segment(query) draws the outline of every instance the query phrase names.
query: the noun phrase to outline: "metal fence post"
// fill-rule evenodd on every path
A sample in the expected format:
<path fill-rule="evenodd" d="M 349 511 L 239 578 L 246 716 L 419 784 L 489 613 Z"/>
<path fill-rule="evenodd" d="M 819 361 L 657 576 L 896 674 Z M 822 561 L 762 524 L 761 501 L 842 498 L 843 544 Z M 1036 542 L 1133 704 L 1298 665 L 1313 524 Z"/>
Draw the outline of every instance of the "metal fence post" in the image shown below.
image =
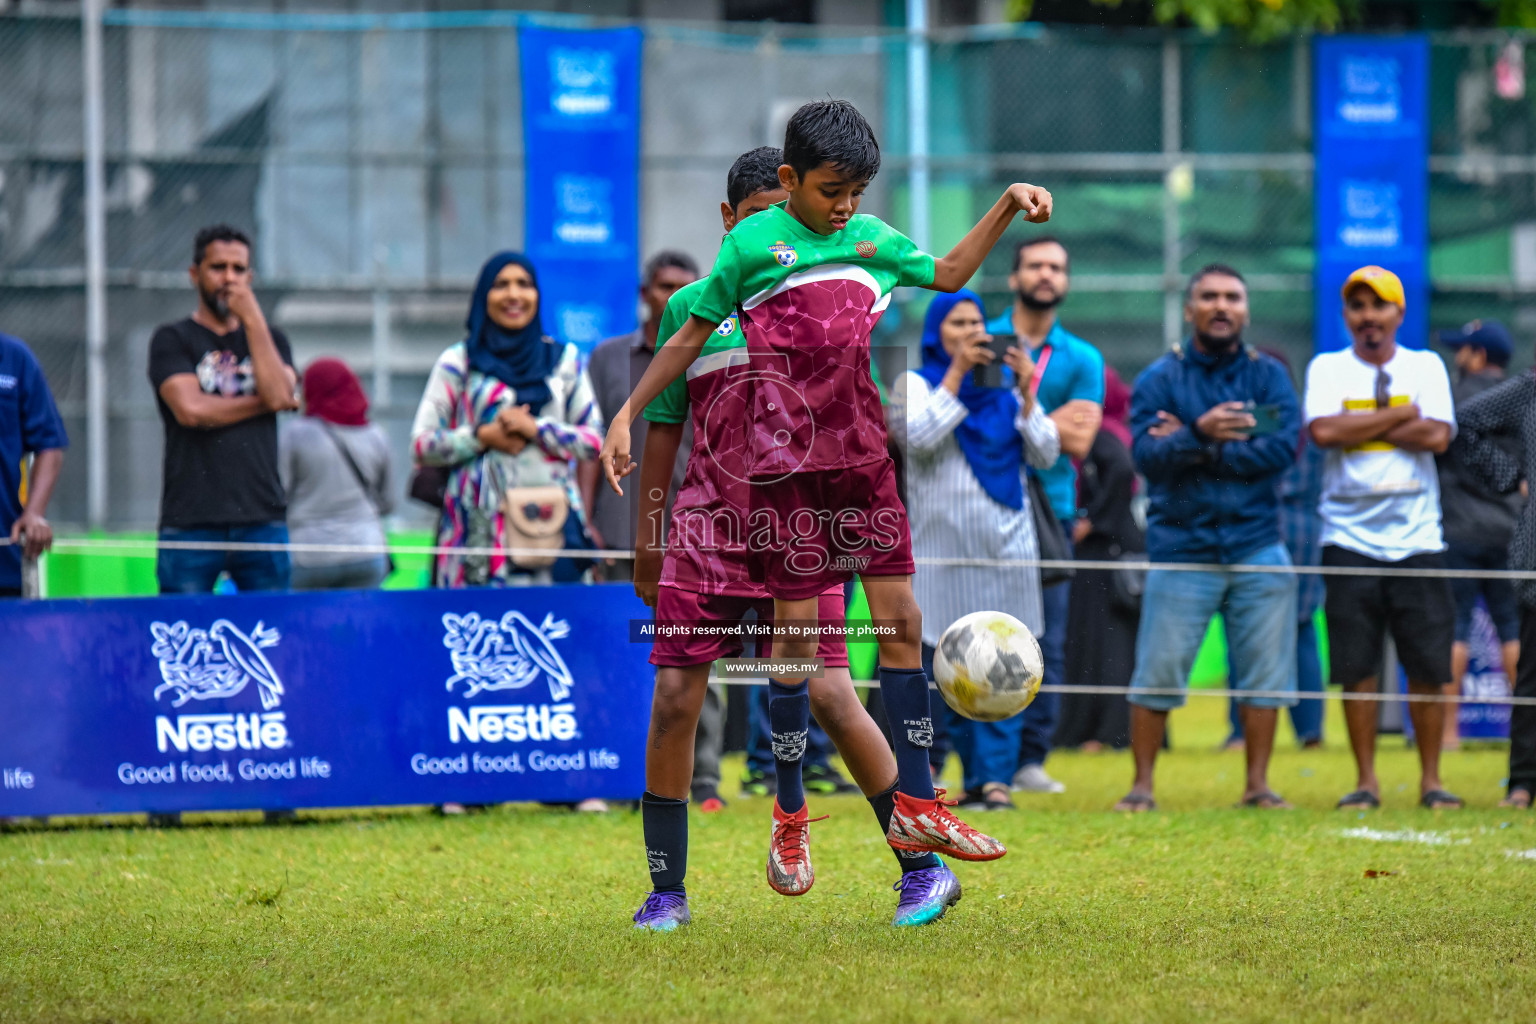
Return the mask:
<path fill-rule="evenodd" d="M 41 587 L 39 567 L 39 559 L 28 555 L 26 549 L 26 535 L 23 531 L 20 537 L 21 557 L 21 596 L 25 599 L 36 599 L 41 597 Z"/>
<path fill-rule="evenodd" d="M 108 404 L 106 384 L 106 255 L 104 189 L 103 96 L 101 0 L 84 0 L 81 6 L 82 36 L 84 156 L 84 202 L 87 375 L 88 522 L 94 528 L 105 524 L 108 502 Z"/>
<path fill-rule="evenodd" d="M 908 105 L 909 167 L 909 236 L 920 250 L 930 251 L 930 179 L 928 126 L 930 93 L 929 69 L 928 10 L 927 0 L 907 0 Z"/>
<path fill-rule="evenodd" d="M 1182 335 L 1180 199 L 1176 179 L 1180 169 L 1181 141 L 1181 53 L 1178 38 L 1171 32 L 1164 36 L 1162 51 L 1162 146 L 1164 157 L 1163 215 L 1163 330 L 1165 348 L 1171 349 L 1178 344 Z"/>

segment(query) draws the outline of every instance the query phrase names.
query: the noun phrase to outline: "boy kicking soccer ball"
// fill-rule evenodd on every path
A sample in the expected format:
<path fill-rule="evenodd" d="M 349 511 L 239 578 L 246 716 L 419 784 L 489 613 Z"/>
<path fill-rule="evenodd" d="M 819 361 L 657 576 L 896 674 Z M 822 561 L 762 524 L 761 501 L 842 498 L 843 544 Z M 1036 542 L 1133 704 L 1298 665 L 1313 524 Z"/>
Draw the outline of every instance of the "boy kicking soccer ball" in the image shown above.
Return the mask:
<path fill-rule="evenodd" d="M 867 121 L 847 101 L 829 100 L 804 104 L 788 122 L 780 178 L 787 200 L 743 221 L 730 232 L 685 324 L 667 341 L 611 423 L 599 459 L 611 487 L 633 471 L 629 427 L 635 415 L 696 363 L 713 333 L 734 311 L 747 341 L 749 372 L 744 383 L 749 409 L 744 478 L 750 482 L 749 569 L 774 599 L 774 653 L 785 660 L 810 660 L 816 653 L 816 635 L 788 635 L 789 623 L 818 621 L 818 596 L 857 573 L 864 583 L 872 620 L 904 627 L 880 643 L 880 680 L 894 742 L 899 781 L 886 841 L 897 850 L 945 853 L 964 860 L 993 860 L 1006 852 L 1002 844 L 959 821 L 934 789 L 927 760 L 932 737 L 927 680 L 920 666 L 921 616 L 911 590 L 911 539 L 905 511 L 897 495 L 878 394 L 870 378 L 869 336 L 896 287 L 912 285 L 953 292 L 966 283 L 1017 213 L 1038 224 L 1051 216 L 1051 194 L 1035 186 L 1015 183 L 947 256 L 936 259 L 875 217 L 856 214 L 862 195 L 880 166 L 879 146 Z M 770 683 L 770 714 L 774 733 L 802 733 L 808 720 L 808 678 L 782 674 Z M 774 849 L 787 839 L 808 846 L 808 815 L 804 808 L 775 810 Z"/>
<path fill-rule="evenodd" d="M 650 425 L 641 463 L 635 591 L 656 611 L 660 628 L 650 659 L 658 668 L 647 749 L 647 790 L 642 799 L 643 830 L 653 889 L 635 916 L 636 928 L 668 931 L 691 920 L 684 885 L 687 860 L 686 796 L 689 790 L 695 731 L 712 661 L 743 652 L 740 639 L 695 627 L 736 623 L 752 610 L 763 624 L 772 622 L 773 603 L 764 585 L 750 578 L 744 538 L 751 497 L 746 477 L 748 395 L 732 370 L 745 362 L 745 343 L 735 315 L 719 323 L 687 378 L 674 380 L 644 411 Z M 839 637 L 823 636 L 816 652 L 827 668 L 802 698 L 829 734 L 873 808 L 883 834 L 889 828 L 896 791 L 896 765 L 881 733 L 853 691 L 845 645 Z M 770 886 L 784 895 L 801 895 L 813 885 L 800 761 L 805 745 L 805 711 L 788 716 L 789 732 L 774 728 L 778 798 L 767 876 Z M 903 873 L 894 925 L 921 925 L 937 919 L 961 896 L 957 878 L 932 853 L 895 851 Z M 783 157 L 777 148 L 764 147 L 742 155 L 731 168 L 721 214 L 725 230 L 787 198 L 777 176 Z M 685 477 L 675 504 L 664 557 L 659 543 L 670 471 L 690 419 L 694 434 Z M 669 338 L 687 319 L 704 281 L 681 288 L 667 304 L 658 337 Z M 843 588 L 838 584 L 819 596 L 817 614 L 822 621 L 843 621 Z M 775 706 L 775 723 L 785 715 L 783 702 Z"/>

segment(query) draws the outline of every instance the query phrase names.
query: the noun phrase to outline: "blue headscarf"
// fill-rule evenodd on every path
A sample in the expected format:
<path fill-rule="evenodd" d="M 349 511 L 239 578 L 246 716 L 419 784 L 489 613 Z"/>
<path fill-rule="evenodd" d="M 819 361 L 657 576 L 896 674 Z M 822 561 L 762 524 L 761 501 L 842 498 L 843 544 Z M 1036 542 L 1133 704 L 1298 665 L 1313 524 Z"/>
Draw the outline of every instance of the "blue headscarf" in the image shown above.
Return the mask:
<path fill-rule="evenodd" d="M 1024 508 L 1022 473 L 1023 441 L 1014 424 L 1021 406 L 1012 387 L 989 388 L 976 385 L 968 372 L 962 380 L 958 396 L 969 414 L 954 430 L 955 438 L 979 483 L 988 495 L 1001 504 L 1016 510 Z M 963 289 L 952 294 L 939 294 L 930 302 L 925 319 L 922 341 L 922 365 L 918 372 L 936 389 L 952 363 L 942 344 L 941 329 L 944 320 L 959 302 L 974 302 L 984 321 L 986 316 L 982 299 L 974 292 Z"/>
<path fill-rule="evenodd" d="M 503 251 L 490 258 L 483 266 L 476 285 L 466 323 L 468 364 L 471 369 L 499 380 L 514 389 L 516 402 L 529 405 L 535 415 L 553 398 L 546 380 L 558 363 L 561 348 L 545 339 L 539 310 L 519 331 L 507 331 L 496 324 L 487 313 L 488 295 L 499 273 L 508 265 L 515 264 L 526 270 L 537 290 L 538 280 L 534 266 L 520 253 Z"/>

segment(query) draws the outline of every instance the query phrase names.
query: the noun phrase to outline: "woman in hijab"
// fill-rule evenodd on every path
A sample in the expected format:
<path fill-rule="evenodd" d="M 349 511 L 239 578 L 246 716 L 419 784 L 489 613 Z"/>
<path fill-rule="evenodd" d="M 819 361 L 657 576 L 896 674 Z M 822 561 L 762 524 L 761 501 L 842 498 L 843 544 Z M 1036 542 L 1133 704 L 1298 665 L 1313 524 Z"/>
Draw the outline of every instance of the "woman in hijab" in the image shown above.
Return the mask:
<path fill-rule="evenodd" d="M 540 525 L 573 516 L 584 527 L 585 517 L 574 481 L 573 461 L 595 458 L 602 441 L 602 425 L 589 380 L 579 366 L 578 350 L 545 336 L 540 316 L 540 295 L 535 267 L 522 255 L 503 251 L 490 259 L 481 270 L 469 310 L 466 339 L 444 351 L 433 368 L 412 428 L 412 457 L 418 467 L 443 467 L 449 469 L 438 536 L 439 547 L 527 549 L 529 533 L 543 533 Z M 488 555 L 439 554 L 435 566 L 435 584 L 442 587 L 551 583 L 548 559 L 498 552 Z"/>
<path fill-rule="evenodd" d="M 309 365 L 302 378 L 303 415 L 283 422 L 279 435 L 279 470 L 288 500 L 287 522 L 294 544 L 365 546 L 381 549 L 370 553 L 295 550 L 292 555 L 292 587 L 297 590 L 376 588 L 389 572 L 382 517 L 392 511 L 394 494 L 387 436 L 368 420 L 368 400 L 356 375 L 341 359 L 320 358 Z"/>
<path fill-rule="evenodd" d="M 919 558 L 1022 560 L 1039 558 L 1025 482 L 1026 466 L 1049 468 L 1060 453 L 1059 431 L 1032 396 L 1033 365 L 1023 348 L 1009 348 L 1002 388 L 983 387 L 974 382 L 972 368 L 992 361 L 981 298 L 972 291 L 936 295 L 927 311 L 922 342 L 922 368 L 902 374 L 893 391 L 890 418 L 893 437 L 907 456 L 907 489 L 914 553 Z M 943 630 L 960 616 L 982 610 L 1000 610 L 1016 616 L 1037 635 L 1043 629 L 1043 605 L 1037 568 L 926 565 L 914 578 L 914 592 L 923 614 L 923 667 L 931 675 L 934 649 Z M 995 723 L 971 722 L 943 709 L 963 767 L 966 805 L 1011 810 L 1009 784 L 1017 764 L 1022 716 Z"/>
<path fill-rule="evenodd" d="M 1079 516 L 1074 529 L 1075 557 L 1081 560 L 1110 561 L 1145 551 L 1143 534 L 1132 513 L 1135 477 L 1128 420 L 1131 392 L 1114 370 L 1106 367 L 1103 418 L 1099 433 L 1079 471 Z M 1128 686 L 1133 669 L 1140 611 L 1129 590 L 1115 587 L 1114 573 L 1104 570 L 1078 570 L 1071 588 L 1067 635 L 1090 640 L 1068 645 L 1064 676 L 1069 685 Z M 1124 695 L 1064 694 L 1055 741 L 1056 747 L 1077 747 L 1087 751 L 1126 747 L 1129 742 L 1129 708 Z"/>

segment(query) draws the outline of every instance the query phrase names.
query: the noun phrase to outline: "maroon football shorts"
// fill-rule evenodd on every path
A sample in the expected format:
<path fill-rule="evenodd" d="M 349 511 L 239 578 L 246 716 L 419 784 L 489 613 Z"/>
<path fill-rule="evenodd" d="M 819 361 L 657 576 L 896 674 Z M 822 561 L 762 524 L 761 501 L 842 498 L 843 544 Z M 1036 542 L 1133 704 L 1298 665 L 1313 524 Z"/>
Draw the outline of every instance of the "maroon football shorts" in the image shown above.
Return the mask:
<path fill-rule="evenodd" d="M 770 625 L 773 620 L 773 600 L 766 598 L 725 595 L 700 594 L 664 585 L 658 588 L 656 623 L 676 627 L 654 641 L 649 663 L 664 667 L 688 667 L 709 663 L 720 658 L 740 657 L 745 649 L 742 638 L 725 630 L 715 634 L 708 626 L 736 624 L 751 610 L 755 610 L 759 622 Z M 849 667 L 846 646 L 841 637 L 822 634 L 816 655 L 829 667 Z M 822 595 L 818 603 L 818 620 L 823 623 L 842 623 L 845 618 L 845 606 L 841 587 Z M 771 657 L 771 641 L 764 640 L 759 646 L 759 657 Z"/>
<path fill-rule="evenodd" d="M 753 480 L 748 535 L 748 567 L 752 580 L 763 585 L 772 596 L 791 601 L 821 594 L 855 576 L 900 576 L 914 573 L 909 520 L 897 491 L 894 464 L 890 457 L 852 468 L 795 473 L 769 481 Z"/>

